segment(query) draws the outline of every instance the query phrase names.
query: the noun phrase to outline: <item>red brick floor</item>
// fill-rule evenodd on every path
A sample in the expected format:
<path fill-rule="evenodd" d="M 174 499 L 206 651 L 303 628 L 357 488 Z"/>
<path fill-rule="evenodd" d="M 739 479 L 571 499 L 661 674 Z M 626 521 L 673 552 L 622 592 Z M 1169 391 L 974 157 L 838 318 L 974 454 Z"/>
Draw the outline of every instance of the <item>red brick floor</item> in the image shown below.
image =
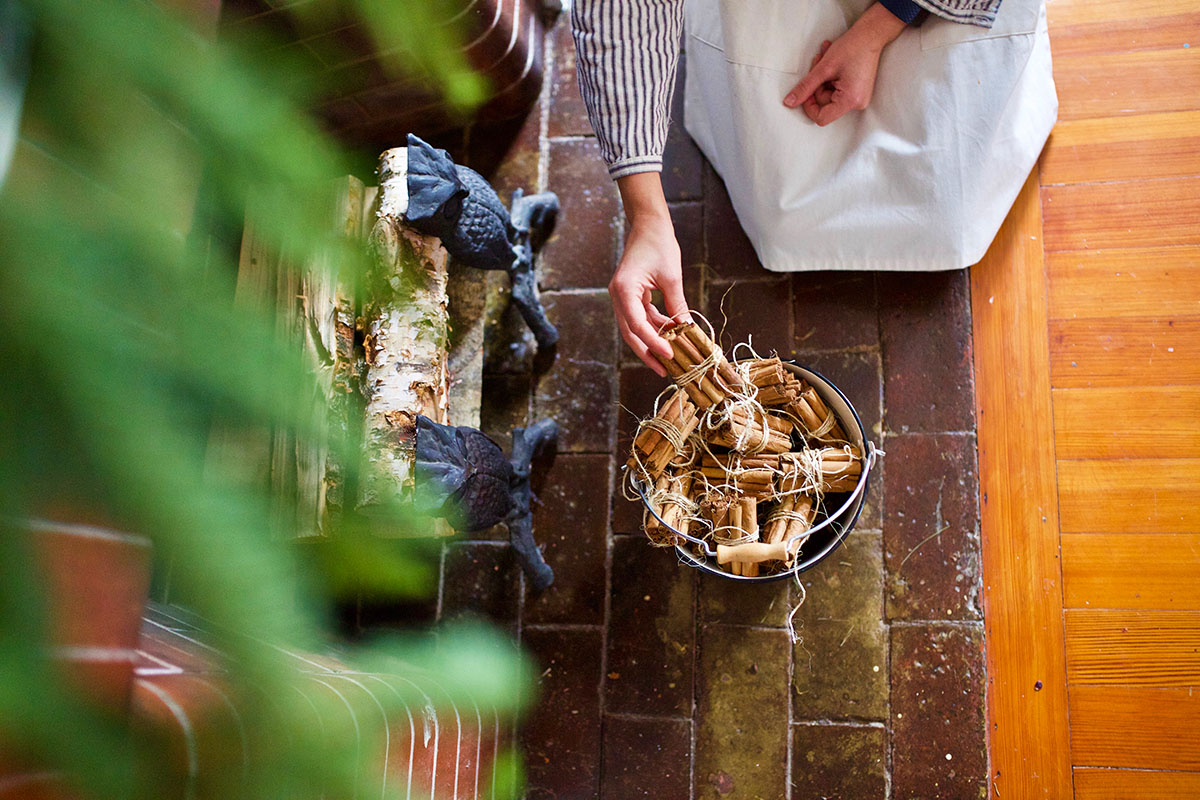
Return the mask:
<path fill-rule="evenodd" d="M 793 646 L 782 626 L 798 591 L 787 582 L 743 587 L 689 570 L 671 553 L 649 547 L 640 533 L 640 509 L 615 492 L 635 413 L 644 413 L 664 384 L 634 360 L 617 335 L 605 287 L 619 256 L 623 226 L 616 190 L 606 175 L 576 89 L 572 46 L 565 19 L 551 35 L 543 100 L 524 124 L 470 131 L 460 152 L 507 193 L 518 186 L 558 191 L 564 212 L 540 266 L 544 300 L 562 335 L 556 359 L 549 367 L 500 347 L 489 354 L 484 385 L 483 428 L 506 447 L 510 428 L 550 414 L 561 426 L 558 454 L 540 481 L 534 531 L 558 577 L 542 597 L 526 591 L 501 532 L 448 545 L 439 603 L 426 617 L 479 613 L 512 630 L 540 661 L 541 700 L 522 728 L 532 798 L 793 798 L 918 798 L 985 798 L 987 769 L 975 431 L 968 284 L 966 272 L 919 274 L 819 273 L 780 275 L 763 271 L 737 223 L 722 183 L 677 124 L 672 133 L 663 177 L 682 246 L 690 302 L 724 327 L 727 342 L 752 338 L 760 353 L 772 350 L 822 371 L 847 393 L 887 455 L 856 530 L 835 556 L 803 577 L 807 598 L 798 615 L 801 642 Z"/>

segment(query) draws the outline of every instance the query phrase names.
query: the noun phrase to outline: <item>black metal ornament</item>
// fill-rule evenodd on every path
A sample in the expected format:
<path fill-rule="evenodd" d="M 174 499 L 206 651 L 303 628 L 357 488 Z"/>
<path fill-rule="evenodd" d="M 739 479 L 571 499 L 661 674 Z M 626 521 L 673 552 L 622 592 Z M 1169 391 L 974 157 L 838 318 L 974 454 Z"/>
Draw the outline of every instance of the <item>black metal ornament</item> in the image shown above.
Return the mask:
<path fill-rule="evenodd" d="M 534 263 L 535 253 L 550 235 L 557 221 L 559 202 L 553 191 L 527 196 L 518 190 L 514 193 L 511 209 L 506 209 L 494 189 L 474 170 L 455 164 L 446 151 L 435 148 L 410 133 L 407 138 L 408 153 L 407 176 L 408 206 L 404 217 L 412 227 L 422 233 L 439 237 L 451 256 L 465 265 L 481 269 L 507 271 L 511 277 L 513 299 L 542 350 L 552 348 L 558 341 L 558 331 L 548 320 L 538 295 Z"/>
<path fill-rule="evenodd" d="M 417 509 L 423 513 L 446 518 L 461 531 L 474 531 L 489 528 L 502 521 L 508 522 L 511 542 L 520 564 L 535 591 L 541 591 L 553 584 L 553 571 L 546 563 L 533 537 L 530 476 L 532 460 L 555 444 L 558 428 L 552 419 L 543 419 L 528 428 L 514 428 L 512 457 L 507 459 L 499 446 L 478 429 L 441 425 L 422 415 L 417 415 L 417 426 L 415 467 Z"/>

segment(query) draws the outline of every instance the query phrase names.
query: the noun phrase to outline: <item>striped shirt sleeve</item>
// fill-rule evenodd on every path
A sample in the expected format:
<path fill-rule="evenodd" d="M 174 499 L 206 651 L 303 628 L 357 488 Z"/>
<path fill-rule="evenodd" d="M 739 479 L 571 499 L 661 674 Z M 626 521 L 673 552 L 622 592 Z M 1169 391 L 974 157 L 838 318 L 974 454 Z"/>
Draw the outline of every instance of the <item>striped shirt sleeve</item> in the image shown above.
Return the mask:
<path fill-rule="evenodd" d="M 669 108 L 678 65 L 684 0 L 573 0 L 571 13 L 580 91 L 610 174 L 614 179 L 639 172 L 660 171 L 669 123 Z"/>

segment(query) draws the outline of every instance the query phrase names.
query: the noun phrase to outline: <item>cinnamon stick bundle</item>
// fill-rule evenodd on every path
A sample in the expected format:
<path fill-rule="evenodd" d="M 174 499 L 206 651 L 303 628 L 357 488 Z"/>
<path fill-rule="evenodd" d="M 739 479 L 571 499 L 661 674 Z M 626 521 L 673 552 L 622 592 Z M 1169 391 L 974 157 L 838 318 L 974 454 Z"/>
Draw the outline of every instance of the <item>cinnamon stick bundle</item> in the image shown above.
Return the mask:
<path fill-rule="evenodd" d="M 811 497 L 800 495 L 785 498 L 768 517 L 763 529 L 763 541 L 717 546 L 718 564 L 729 564 L 734 574 L 758 575 L 761 562 L 777 561 L 786 564 L 792 563 L 805 539 L 804 532 L 810 528 L 816 511 Z"/>
<path fill-rule="evenodd" d="M 734 522 L 735 526 L 745 533 L 751 535 L 751 541 L 757 541 L 759 537 L 757 518 L 757 501 L 752 498 L 743 498 L 738 504 Z M 759 563 L 751 561 L 736 561 L 732 563 L 731 568 L 734 573 L 749 577 L 756 577 L 760 574 Z"/>
<path fill-rule="evenodd" d="M 723 401 L 734 393 L 745 391 L 745 385 L 717 345 L 694 323 L 685 323 L 665 331 L 662 336 L 671 344 L 673 354 L 670 359 L 655 355 L 667 370 L 668 374 L 700 409 L 706 409 Z M 709 365 L 697 373 L 696 368 L 704 364 Z"/>
<path fill-rule="evenodd" d="M 787 542 L 788 561 L 793 560 L 803 542 L 808 537 L 801 535 L 811 527 L 816 510 L 813 498 L 806 495 L 787 495 L 782 498 L 777 506 L 768 516 L 764 529 L 764 540 L 770 544 Z"/>
<path fill-rule="evenodd" d="M 683 391 L 675 391 L 651 421 L 642 421 L 633 443 L 634 453 L 627 463 L 631 468 L 635 468 L 639 460 L 650 478 L 656 479 L 671 461 L 681 454 L 687 438 L 697 427 L 699 418 L 696 406 L 690 402 Z"/>
<path fill-rule="evenodd" d="M 764 405 L 771 406 L 786 405 L 796 401 L 805 385 L 785 368 L 778 357 L 749 361 L 744 368 L 749 380 L 759 390 L 755 398 Z"/>
<path fill-rule="evenodd" d="M 723 493 L 711 493 L 701 502 L 701 508 L 713 525 L 714 537 L 717 541 L 736 541 L 748 535 L 752 537 L 751 541 L 758 541 L 757 504 L 756 499 Z M 759 572 L 757 563 L 735 561 L 730 564 L 730 571 L 736 575 L 757 576 Z M 736 547 L 733 545 L 719 545 L 719 547 Z"/>
<path fill-rule="evenodd" d="M 657 478 L 655 486 L 656 494 L 660 496 L 667 493 L 657 511 L 665 524 L 676 530 L 684 530 L 688 522 L 689 511 L 676 497 L 690 497 L 695 473 L 690 471 L 679 474 L 665 473 Z M 652 541 L 662 544 L 682 544 L 681 540 L 648 511 L 645 515 L 644 530 Z"/>
<path fill-rule="evenodd" d="M 769 469 L 751 469 L 729 470 L 719 467 L 706 467 L 702 466 L 699 473 L 711 483 L 717 483 L 735 490 L 744 495 L 759 498 L 769 497 L 773 494 L 774 482 L 774 471 Z"/>
<path fill-rule="evenodd" d="M 797 400 L 788 405 L 787 410 L 802 421 L 806 435 L 823 442 L 846 441 L 846 435 L 833 413 L 812 386 L 806 386 Z"/>
<path fill-rule="evenodd" d="M 741 469 L 778 469 L 779 461 L 779 454 L 743 454 L 734 452 L 726 455 L 704 453 L 701 458 L 700 465 L 702 469 L 721 469 L 725 471 L 735 471 Z"/>
<path fill-rule="evenodd" d="M 811 450 L 800 453 L 786 453 L 779 456 L 779 474 L 775 484 L 780 494 L 813 492 L 818 485 L 821 493 L 832 493 L 852 491 L 856 485 L 861 474 L 862 464 L 861 452 L 854 446 L 824 448 L 816 451 Z"/>
<path fill-rule="evenodd" d="M 710 522 L 716 538 L 735 538 L 730 533 L 732 508 L 738 504 L 738 498 L 732 494 L 713 490 L 702 497 L 699 504 L 702 516 Z"/>
<path fill-rule="evenodd" d="M 791 449 L 791 437 L 792 423 L 787 419 L 770 415 L 754 415 L 747 409 L 740 407 L 734 407 L 714 426 L 705 431 L 703 435 L 707 441 L 725 447 L 751 453 L 782 453 Z"/>

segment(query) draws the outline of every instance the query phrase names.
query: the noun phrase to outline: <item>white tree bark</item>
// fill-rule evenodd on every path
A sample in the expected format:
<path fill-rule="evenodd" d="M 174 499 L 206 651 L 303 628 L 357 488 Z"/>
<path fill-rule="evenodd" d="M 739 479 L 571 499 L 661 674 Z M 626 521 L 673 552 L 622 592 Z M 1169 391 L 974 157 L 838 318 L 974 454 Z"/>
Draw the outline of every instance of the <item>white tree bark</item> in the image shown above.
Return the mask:
<path fill-rule="evenodd" d="M 406 225 L 402 216 L 407 207 L 406 176 L 407 159 L 404 147 L 386 151 L 381 158 L 378 215 L 370 234 L 370 245 L 374 259 L 368 280 L 368 295 L 364 308 L 366 372 L 365 387 L 364 464 L 359 493 L 359 511 L 369 514 L 395 502 L 406 503 L 412 499 L 416 414 L 422 414 L 443 424 L 448 421 L 447 349 L 449 338 L 447 279 L 447 253 L 437 238 L 421 236 Z"/>

